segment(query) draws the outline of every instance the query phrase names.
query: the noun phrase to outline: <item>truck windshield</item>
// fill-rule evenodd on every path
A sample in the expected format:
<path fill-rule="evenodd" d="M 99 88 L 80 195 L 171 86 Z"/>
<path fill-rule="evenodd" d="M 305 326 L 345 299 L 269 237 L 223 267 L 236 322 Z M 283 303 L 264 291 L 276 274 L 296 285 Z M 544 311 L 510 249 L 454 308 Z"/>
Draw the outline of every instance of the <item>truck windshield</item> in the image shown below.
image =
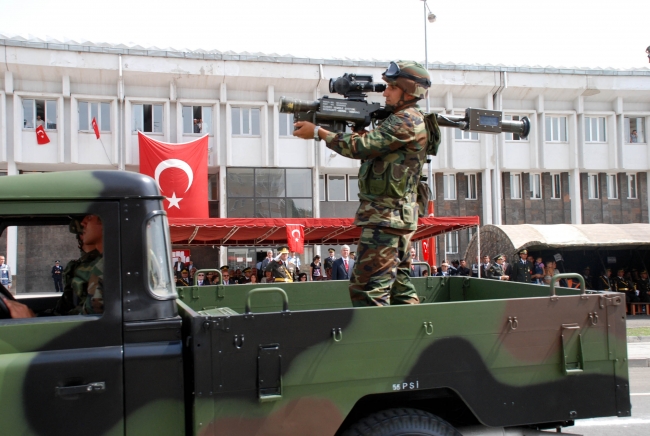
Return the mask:
<path fill-rule="evenodd" d="M 165 299 L 177 297 L 171 278 L 171 267 L 169 261 L 169 236 L 167 219 L 165 215 L 159 214 L 149 219 L 146 224 L 146 242 L 147 254 L 147 273 L 149 289 L 156 297 Z"/>

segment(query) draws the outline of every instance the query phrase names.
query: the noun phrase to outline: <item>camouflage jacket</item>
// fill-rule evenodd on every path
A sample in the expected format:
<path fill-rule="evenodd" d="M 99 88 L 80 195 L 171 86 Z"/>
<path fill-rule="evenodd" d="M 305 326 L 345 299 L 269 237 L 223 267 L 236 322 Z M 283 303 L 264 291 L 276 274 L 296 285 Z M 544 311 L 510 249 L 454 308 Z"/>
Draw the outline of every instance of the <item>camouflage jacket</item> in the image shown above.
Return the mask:
<path fill-rule="evenodd" d="M 390 227 L 395 229 L 416 230 L 418 221 L 417 189 L 423 164 L 426 160 L 427 132 L 422 113 L 413 105 L 390 115 L 376 128 L 370 132 L 356 133 L 329 133 L 325 139 L 327 147 L 345 157 L 363 160 L 359 173 L 359 191 L 360 205 L 356 215 L 355 224 L 359 226 L 369 225 Z"/>
<path fill-rule="evenodd" d="M 88 284 L 95 265 L 103 256 L 96 250 L 91 251 L 83 254 L 79 259 L 71 261 L 67 264 L 63 272 L 64 282 L 64 287 L 63 294 L 57 303 L 53 313 L 60 315 L 73 315 L 82 313 L 85 305 L 88 294 Z"/>
<path fill-rule="evenodd" d="M 86 290 L 87 296 L 83 303 L 82 313 L 86 315 L 95 314 L 101 314 L 104 312 L 103 293 L 103 258 L 101 255 L 94 264 L 90 272 Z"/>

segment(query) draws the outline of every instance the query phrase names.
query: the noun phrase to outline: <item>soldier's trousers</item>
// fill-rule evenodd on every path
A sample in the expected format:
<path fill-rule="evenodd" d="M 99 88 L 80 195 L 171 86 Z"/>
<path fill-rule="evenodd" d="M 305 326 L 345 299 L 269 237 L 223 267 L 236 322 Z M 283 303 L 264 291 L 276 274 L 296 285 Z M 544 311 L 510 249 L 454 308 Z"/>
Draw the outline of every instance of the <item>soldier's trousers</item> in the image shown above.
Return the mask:
<path fill-rule="evenodd" d="M 414 231 L 393 229 L 385 227 L 371 226 L 363 226 L 357 250 L 357 258 L 354 266 L 349 289 L 353 306 L 380 306 L 404 304 L 418 304 L 419 300 L 415 288 L 410 280 L 410 244 Z"/>

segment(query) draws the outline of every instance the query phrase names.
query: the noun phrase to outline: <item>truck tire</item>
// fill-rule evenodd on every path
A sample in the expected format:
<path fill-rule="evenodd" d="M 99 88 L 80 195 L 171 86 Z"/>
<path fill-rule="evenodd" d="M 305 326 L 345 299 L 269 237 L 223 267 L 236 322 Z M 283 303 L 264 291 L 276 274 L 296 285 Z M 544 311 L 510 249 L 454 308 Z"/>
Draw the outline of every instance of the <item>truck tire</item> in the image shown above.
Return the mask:
<path fill-rule="evenodd" d="M 459 436 L 463 435 L 446 421 L 431 413 L 416 409 L 408 408 L 394 408 L 375 413 L 361 420 L 353 425 L 344 432 L 341 436 Z"/>

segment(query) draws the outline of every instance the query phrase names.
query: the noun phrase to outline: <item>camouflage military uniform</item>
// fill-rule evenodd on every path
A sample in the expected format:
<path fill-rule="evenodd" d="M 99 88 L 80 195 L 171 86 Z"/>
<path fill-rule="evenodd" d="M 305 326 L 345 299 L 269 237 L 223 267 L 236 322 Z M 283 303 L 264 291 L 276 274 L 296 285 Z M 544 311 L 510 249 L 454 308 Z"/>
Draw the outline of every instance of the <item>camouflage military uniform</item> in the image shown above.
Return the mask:
<path fill-rule="evenodd" d="M 345 157 L 364 160 L 359 171 L 360 204 L 354 224 L 363 227 L 357 251 L 357 258 L 351 279 L 350 292 L 353 305 L 358 306 L 398 304 L 418 304 L 419 300 L 414 287 L 410 281 L 410 241 L 417 227 L 418 213 L 416 191 L 422 167 L 426 159 L 427 133 L 422 114 L 413 103 L 392 114 L 374 130 L 358 134 L 329 133 L 326 138 L 327 147 Z"/>
<path fill-rule="evenodd" d="M 82 314 L 86 315 L 95 314 L 101 314 L 104 312 L 103 291 L 103 271 L 104 263 L 101 255 L 94 264 L 91 270 L 87 285 L 87 297 L 84 302 L 82 310 Z"/>
<path fill-rule="evenodd" d="M 73 315 L 83 313 L 88 295 L 88 286 L 90 278 L 93 273 L 97 277 L 98 270 L 96 267 L 97 262 L 102 259 L 102 255 L 97 250 L 93 250 L 83 254 L 79 259 L 71 261 L 67 264 L 63 272 L 64 282 L 64 287 L 63 294 L 54 309 L 54 313 L 58 315 Z M 104 267 L 102 262 L 99 268 Z"/>

